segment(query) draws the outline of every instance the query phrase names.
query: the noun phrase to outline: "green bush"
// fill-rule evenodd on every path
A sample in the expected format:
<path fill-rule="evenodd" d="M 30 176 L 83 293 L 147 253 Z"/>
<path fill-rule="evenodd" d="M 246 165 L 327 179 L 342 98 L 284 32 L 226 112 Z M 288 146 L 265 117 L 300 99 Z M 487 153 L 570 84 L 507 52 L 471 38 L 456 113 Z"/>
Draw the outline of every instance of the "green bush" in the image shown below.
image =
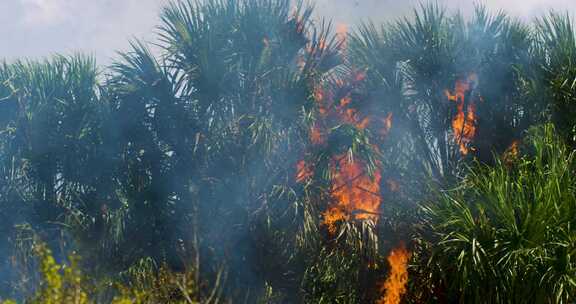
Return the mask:
<path fill-rule="evenodd" d="M 521 149 L 527 156 L 499 160 L 494 167 L 477 164 L 472 167 L 468 175 L 456 189 L 439 193 L 434 201 L 425 205 L 426 226 L 432 233 L 432 251 L 428 264 L 434 286 L 443 286 L 444 292 L 456 298 L 462 303 L 525 303 L 526 299 L 532 299 L 534 303 L 567 303 L 576 296 L 576 262 L 573 257 L 576 252 L 576 164 L 574 151 L 569 151 L 565 145 L 555 134 L 554 128 L 549 125 L 532 129 Z"/>

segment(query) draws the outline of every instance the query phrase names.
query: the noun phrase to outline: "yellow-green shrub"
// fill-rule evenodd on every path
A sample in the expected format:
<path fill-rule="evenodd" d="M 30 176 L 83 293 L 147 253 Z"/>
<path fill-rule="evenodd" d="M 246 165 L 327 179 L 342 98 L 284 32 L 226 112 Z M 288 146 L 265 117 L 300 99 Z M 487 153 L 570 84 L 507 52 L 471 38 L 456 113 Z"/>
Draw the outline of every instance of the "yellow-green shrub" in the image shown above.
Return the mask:
<path fill-rule="evenodd" d="M 35 251 L 40 260 L 40 270 L 42 277 L 42 282 L 40 287 L 35 296 L 31 299 L 29 303 L 36 304 L 59 304 L 63 303 L 80 304 L 85 304 L 90 303 L 86 286 L 84 286 L 84 280 L 78 264 L 79 258 L 75 255 L 69 256 L 69 265 L 62 265 L 57 263 L 54 258 L 50 249 L 44 243 L 36 246 Z"/>

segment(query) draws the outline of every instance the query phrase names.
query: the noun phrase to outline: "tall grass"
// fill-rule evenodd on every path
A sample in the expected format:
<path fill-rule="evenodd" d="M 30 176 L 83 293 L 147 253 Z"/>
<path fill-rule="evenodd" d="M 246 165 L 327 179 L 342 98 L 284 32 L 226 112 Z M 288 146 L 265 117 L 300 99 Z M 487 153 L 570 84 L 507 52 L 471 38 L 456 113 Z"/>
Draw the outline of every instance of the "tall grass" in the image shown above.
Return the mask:
<path fill-rule="evenodd" d="M 439 193 L 435 200 L 425 205 L 426 225 L 432 232 L 434 245 L 427 265 L 434 281 L 444 286 L 446 292 L 454 297 L 461 303 L 526 303 L 527 299 L 536 303 L 569 303 L 576 295 L 576 262 L 574 258 L 576 251 L 576 169 L 575 152 L 570 150 L 554 133 L 554 128 L 548 125 L 532 129 L 521 149 L 526 155 L 512 160 L 509 154 L 506 160 L 499 159 L 494 167 L 477 164 L 472 167 L 468 175 L 457 188 Z"/>

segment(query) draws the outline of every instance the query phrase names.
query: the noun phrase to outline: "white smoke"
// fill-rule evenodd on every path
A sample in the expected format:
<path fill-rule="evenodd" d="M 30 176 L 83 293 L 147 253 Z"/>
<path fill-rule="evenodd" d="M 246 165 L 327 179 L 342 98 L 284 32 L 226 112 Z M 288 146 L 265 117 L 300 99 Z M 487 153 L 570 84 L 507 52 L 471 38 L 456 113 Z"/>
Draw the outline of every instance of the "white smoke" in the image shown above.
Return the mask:
<path fill-rule="evenodd" d="M 374 21 L 386 21 L 393 20 L 400 16 L 404 16 L 410 13 L 413 8 L 426 1 L 416 0 L 316 0 L 312 2 L 321 16 L 334 19 L 337 22 L 342 22 L 352 24 L 356 23 L 367 18 Z M 483 1 L 463 0 L 437 0 L 437 3 L 453 11 L 459 10 L 465 15 L 469 15 L 473 10 L 475 4 L 483 4 L 492 11 L 504 10 L 511 15 L 529 21 L 536 17 L 544 15 L 552 9 L 559 11 L 567 11 L 572 13 L 576 13 L 576 0 L 487 0 Z"/>
<path fill-rule="evenodd" d="M 153 40 L 155 26 L 159 24 L 158 16 L 160 8 L 167 0 L 0 0 L 0 15 L 2 19 L 0 34 L 3 38 L 3 46 L 0 52 L 0 58 L 41 57 L 56 53 L 69 53 L 80 51 L 95 54 L 100 63 L 107 64 L 114 55 L 116 50 L 127 50 L 129 38 L 135 37 Z M 362 20 L 370 19 L 377 22 L 393 20 L 411 13 L 412 8 L 428 0 L 307 0 L 315 5 L 319 15 L 333 20 L 337 23 L 346 23 L 352 26 Z M 504 9 L 512 15 L 528 21 L 537 16 L 541 16 L 551 9 L 576 13 L 576 0 L 485 0 L 484 3 L 492 10 Z M 471 0 L 436 0 L 441 4 L 452 10 L 460 9 L 466 14 L 472 11 L 475 1 Z"/>

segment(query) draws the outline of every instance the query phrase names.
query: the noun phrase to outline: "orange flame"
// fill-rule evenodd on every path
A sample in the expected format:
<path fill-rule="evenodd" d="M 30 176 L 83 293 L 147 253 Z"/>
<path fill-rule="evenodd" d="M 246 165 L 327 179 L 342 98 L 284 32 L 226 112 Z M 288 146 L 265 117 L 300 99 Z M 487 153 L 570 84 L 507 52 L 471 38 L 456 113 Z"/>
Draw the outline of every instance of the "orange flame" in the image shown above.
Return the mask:
<path fill-rule="evenodd" d="M 327 113 L 326 105 L 325 104 L 326 94 L 324 93 L 324 89 L 319 85 L 314 88 L 313 96 L 315 101 L 318 106 L 318 109 L 321 116 L 325 116 Z"/>
<path fill-rule="evenodd" d="M 331 234 L 336 233 L 336 224 L 341 221 L 353 219 L 378 221 L 381 200 L 380 189 L 381 173 L 377 170 L 371 177 L 365 170 L 365 164 L 360 160 L 350 160 L 345 154 L 333 157 L 330 167 L 332 175 L 331 197 L 332 201 L 330 205 L 323 214 L 323 223 Z M 361 117 L 359 111 L 353 107 L 352 98 L 350 95 L 346 95 L 336 103 L 334 109 L 337 120 L 354 126 L 359 129 L 364 129 L 368 127 L 371 120 L 369 116 Z M 359 72 L 354 75 L 354 81 L 360 81 L 364 79 L 365 73 Z"/>
<path fill-rule="evenodd" d="M 508 149 L 507 148 L 507 153 L 511 156 L 515 158 L 519 155 L 519 149 L 520 141 L 518 140 L 514 140 Z"/>
<path fill-rule="evenodd" d="M 313 144 L 318 145 L 320 145 L 324 143 L 325 142 L 324 137 L 322 133 L 320 128 L 318 126 L 314 125 L 310 130 L 310 140 Z"/>
<path fill-rule="evenodd" d="M 306 163 L 304 160 L 302 160 L 298 162 L 297 166 L 297 170 L 296 181 L 300 183 L 304 182 L 305 181 L 310 178 L 313 174 L 311 169 Z"/>
<path fill-rule="evenodd" d="M 347 24 L 343 23 L 338 23 L 336 26 L 336 38 L 340 41 L 342 50 L 345 51 L 347 50 L 347 36 L 348 28 Z"/>
<path fill-rule="evenodd" d="M 323 87 L 317 86 L 314 90 L 314 99 L 318 102 L 319 102 L 323 101 L 324 97 L 324 92 L 322 88 Z"/>
<path fill-rule="evenodd" d="M 505 163 L 505 164 L 510 165 L 517 159 L 518 159 L 519 153 L 520 153 L 519 148 L 521 141 L 519 140 L 514 140 L 511 145 L 507 148 L 502 157 Z"/>
<path fill-rule="evenodd" d="M 477 120 L 475 112 L 476 112 L 476 107 L 474 101 L 472 100 L 466 103 L 466 96 L 472 88 L 472 85 L 478 82 L 478 78 L 476 74 L 472 73 L 466 79 L 457 81 L 453 93 L 446 89 L 445 93 L 448 99 L 449 100 L 457 103 L 457 113 L 452 122 L 452 127 L 456 141 L 459 146 L 459 149 L 462 155 L 467 155 L 470 150 L 470 145 L 476 134 L 476 128 Z"/>
<path fill-rule="evenodd" d="M 343 98 L 340 101 L 340 107 L 344 107 L 348 106 L 351 102 L 352 100 L 350 96 L 347 96 Z"/>
<path fill-rule="evenodd" d="M 362 119 L 359 118 L 359 115 L 357 110 L 353 108 L 349 107 L 352 100 L 350 96 L 346 96 L 340 100 L 340 104 L 337 107 L 340 113 L 340 118 L 343 122 L 354 125 L 359 129 L 365 129 L 370 122 L 370 118 L 366 117 Z"/>
<path fill-rule="evenodd" d="M 332 177 L 330 189 L 330 196 L 331 200 L 328 206 L 322 214 L 323 218 L 322 224 L 326 227 L 331 234 L 335 233 L 338 222 L 349 220 L 368 220 L 377 221 L 379 217 L 379 210 L 381 202 L 380 186 L 381 174 L 377 169 L 372 175 L 365 171 L 366 164 L 361 160 L 350 160 L 347 154 L 333 156 L 329 164 L 329 168 Z M 362 115 L 354 106 L 350 93 L 339 99 L 328 91 L 324 91 L 321 86 L 316 86 L 313 93 L 313 97 L 317 105 L 320 120 L 310 127 L 309 137 L 313 145 L 317 146 L 325 143 L 327 131 L 333 119 L 337 123 L 344 123 L 352 125 L 359 129 L 364 129 L 370 127 L 371 117 Z M 296 182 L 304 182 L 313 175 L 313 170 L 302 161 L 297 164 Z M 392 114 L 389 114 L 382 122 L 384 132 L 388 132 L 392 125 Z M 354 73 L 352 77 L 346 84 L 361 81 L 366 77 L 364 72 Z M 341 87 L 345 87 L 344 78 L 337 85 Z"/>
<path fill-rule="evenodd" d="M 336 223 L 343 220 L 356 219 L 377 221 L 379 215 L 378 212 L 381 200 L 380 195 L 380 186 L 381 174 L 377 170 L 372 178 L 364 170 L 364 165 L 360 160 L 351 161 L 343 154 L 332 161 L 331 166 L 333 178 L 331 192 L 333 203 L 323 214 L 324 220 L 323 224 L 327 226 L 330 233 L 335 233 L 336 229 Z"/>
<path fill-rule="evenodd" d="M 403 244 L 397 248 L 393 249 L 388 257 L 390 268 L 389 276 L 381 287 L 381 291 L 385 295 L 377 301 L 377 304 L 400 304 L 402 297 L 406 292 L 406 285 L 408 281 L 408 272 L 407 268 L 410 257 L 410 253 Z"/>
<path fill-rule="evenodd" d="M 362 71 L 359 71 L 355 73 L 354 79 L 356 82 L 360 82 L 364 80 L 366 77 L 366 73 Z"/>
<path fill-rule="evenodd" d="M 320 39 L 318 43 L 318 49 L 321 50 L 325 50 L 326 48 L 326 43 L 325 39 Z"/>
<path fill-rule="evenodd" d="M 385 118 L 382 118 L 382 123 L 383 127 L 380 130 L 380 134 L 382 137 L 386 137 L 390 131 L 390 130 L 392 127 L 392 123 L 393 115 L 391 111 Z"/>

